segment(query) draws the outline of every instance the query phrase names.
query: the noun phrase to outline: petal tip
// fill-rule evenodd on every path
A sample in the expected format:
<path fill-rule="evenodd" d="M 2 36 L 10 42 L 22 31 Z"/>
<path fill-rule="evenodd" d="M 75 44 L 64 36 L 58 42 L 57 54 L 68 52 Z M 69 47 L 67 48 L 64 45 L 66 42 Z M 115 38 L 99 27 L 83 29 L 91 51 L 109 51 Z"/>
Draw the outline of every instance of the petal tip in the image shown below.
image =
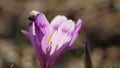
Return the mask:
<path fill-rule="evenodd" d="M 26 32 L 24 31 L 26 30 L 21 30 L 22 33 Z"/>
<path fill-rule="evenodd" d="M 30 33 L 25 30 L 21 30 L 21 32 L 25 35 L 29 34 Z"/>
<path fill-rule="evenodd" d="M 77 21 L 75 29 L 77 33 L 78 32 L 79 33 L 82 29 L 83 28 L 83 24 L 81 19 L 77 19 L 79 20 Z"/>
<path fill-rule="evenodd" d="M 78 19 L 78 22 L 82 23 L 82 20 L 80 19 Z"/>

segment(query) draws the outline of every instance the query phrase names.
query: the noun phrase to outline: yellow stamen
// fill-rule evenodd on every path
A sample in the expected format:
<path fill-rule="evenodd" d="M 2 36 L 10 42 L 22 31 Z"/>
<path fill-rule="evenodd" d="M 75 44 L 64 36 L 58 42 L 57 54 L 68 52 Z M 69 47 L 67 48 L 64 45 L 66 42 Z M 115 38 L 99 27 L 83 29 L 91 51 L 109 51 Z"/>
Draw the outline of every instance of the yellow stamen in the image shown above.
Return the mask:
<path fill-rule="evenodd" d="M 47 44 L 50 44 L 52 35 L 50 35 L 50 37 L 48 39 Z"/>

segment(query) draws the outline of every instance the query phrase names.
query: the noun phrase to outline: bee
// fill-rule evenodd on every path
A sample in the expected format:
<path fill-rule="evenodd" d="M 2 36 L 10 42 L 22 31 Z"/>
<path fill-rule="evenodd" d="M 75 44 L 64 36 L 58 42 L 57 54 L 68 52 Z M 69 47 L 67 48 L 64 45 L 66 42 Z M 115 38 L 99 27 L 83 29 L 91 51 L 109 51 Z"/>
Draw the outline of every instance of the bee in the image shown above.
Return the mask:
<path fill-rule="evenodd" d="M 34 10 L 30 12 L 29 15 L 28 19 L 32 21 L 35 21 L 35 16 L 40 12 L 38 11 Z"/>

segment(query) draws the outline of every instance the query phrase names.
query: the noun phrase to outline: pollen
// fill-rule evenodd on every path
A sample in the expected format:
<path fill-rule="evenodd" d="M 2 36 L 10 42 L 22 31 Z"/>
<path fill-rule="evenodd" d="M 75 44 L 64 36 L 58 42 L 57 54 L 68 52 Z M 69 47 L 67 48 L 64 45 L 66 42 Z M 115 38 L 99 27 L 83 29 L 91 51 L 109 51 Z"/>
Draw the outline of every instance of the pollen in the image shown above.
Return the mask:
<path fill-rule="evenodd" d="M 48 39 L 47 44 L 50 44 L 52 36 L 51 34 L 50 37 Z"/>

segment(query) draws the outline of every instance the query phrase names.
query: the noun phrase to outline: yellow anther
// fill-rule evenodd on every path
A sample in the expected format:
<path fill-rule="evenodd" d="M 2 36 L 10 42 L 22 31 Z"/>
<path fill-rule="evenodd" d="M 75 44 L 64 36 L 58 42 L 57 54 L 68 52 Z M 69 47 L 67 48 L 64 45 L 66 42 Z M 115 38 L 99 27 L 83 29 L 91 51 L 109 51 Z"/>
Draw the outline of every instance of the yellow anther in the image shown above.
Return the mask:
<path fill-rule="evenodd" d="M 50 37 L 48 39 L 47 44 L 50 44 L 52 35 L 50 35 Z"/>

